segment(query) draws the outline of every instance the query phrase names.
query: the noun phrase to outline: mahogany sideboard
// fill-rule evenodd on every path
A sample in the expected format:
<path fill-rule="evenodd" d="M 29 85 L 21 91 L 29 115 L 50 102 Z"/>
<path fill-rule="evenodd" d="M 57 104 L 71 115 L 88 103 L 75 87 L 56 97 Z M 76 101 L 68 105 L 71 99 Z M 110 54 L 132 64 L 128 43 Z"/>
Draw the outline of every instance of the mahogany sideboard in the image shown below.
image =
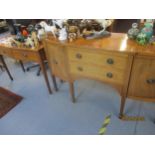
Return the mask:
<path fill-rule="evenodd" d="M 11 80 L 13 80 L 13 79 L 4 60 L 3 56 L 11 57 L 12 58 L 18 60 L 20 60 L 21 65 L 22 65 L 22 61 L 33 61 L 39 63 L 41 67 L 44 77 L 49 93 L 51 94 L 52 92 L 48 78 L 47 73 L 45 67 L 44 60 L 46 60 L 46 58 L 43 45 L 40 45 L 38 48 L 34 49 L 25 48 L 11 47 L 8 46 L 3 43 L 0 43 L 0 58 L 9 75 Z M 3 38 L 1 39 L 6 39 L 4 38 Z M 6 38 L 7 40 L 7 37 Z"/>
<path fill-rule="evenodd" d="M 126 34 L 116 33 L 112 33 L 110 37 L 99 39 L 86 40 L 82 38 L 76 40 L 72 42 L 61 43 L 57 40 L 51 37 L 44 40 L 44 46 L 47 57 L 48 62 L 51 69 L 51 73 L 52 77 L 58 77 L 63 80 L 69 82 L 71 97 L 72 101 L 75 102 L 73 82 L 77 79 L 82 78 L 88 78 L 96 80 L 107 83 L 115 88 L 119 93 L 121 97 L 121 101 L 120 112 L 119 117 L 122 118 L 125 105 L 126 98 L 130 98 L 135 99 L 152 102 L 155 102 L 155 46 L 151 45 L 142 46 L 137 44 L 134 40 L 129 40 Z M 57 88 L 55 82 L 55 88 Z"/>

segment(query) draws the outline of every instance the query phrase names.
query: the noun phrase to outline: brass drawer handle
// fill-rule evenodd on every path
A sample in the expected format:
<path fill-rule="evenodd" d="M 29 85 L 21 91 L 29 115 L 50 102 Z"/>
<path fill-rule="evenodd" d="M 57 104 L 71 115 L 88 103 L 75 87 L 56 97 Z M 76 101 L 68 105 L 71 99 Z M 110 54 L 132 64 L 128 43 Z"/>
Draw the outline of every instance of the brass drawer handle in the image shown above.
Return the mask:
<path fill-rule="evenodd" d="M 145 81 L 149 84 L 155 84 L 155 79 L 148 79 Z"/>
<path fill-rule="evenodd" d="M 114 60 L 112 58 L 108 58 L 107 61 L 108 64 L 114 64 Z"/>
<path fill-rule="evenodd" d="M 53 62 L 54 64 L 58 64 L 58 63 L 54 58 Z"/>
<path fill-rule="evenodd" d="M 83 71 L 83 68 L 81 67 L 77 67 L 77 68 L 79 71 Z"/>
<path fill-rule="evenodd" d="M 81 59 L 82 57 L 82 55 L 78 53 L 76 54 L 76 58 Z"/>
<path fill-rule="evenodd" d="M 113 76 L 114 75 L 110 72 L 109 72 L 105 75 L 109 78 L 112 78 Z"/>

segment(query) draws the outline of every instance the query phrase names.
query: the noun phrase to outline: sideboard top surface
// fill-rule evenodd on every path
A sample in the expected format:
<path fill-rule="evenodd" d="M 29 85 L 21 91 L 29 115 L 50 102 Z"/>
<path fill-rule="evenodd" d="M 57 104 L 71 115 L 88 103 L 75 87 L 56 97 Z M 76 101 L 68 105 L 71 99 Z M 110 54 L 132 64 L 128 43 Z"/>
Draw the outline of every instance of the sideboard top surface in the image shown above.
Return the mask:
<path fill-rule="evenodd" d="M 100 49 L 112 51 L 126 53 L 130 54 L 134 54 L 136 53 L 142 55 L 151 55 L 155 56 L 155 45 L 149 45 L 151 44 L 145 45 L 143 46 L 138 44 L 136 41 L 128 39 L 127 35 L 122 33 L 111 33 L 111 36 L 100 39 L 86 39 L 80 38 L 72 42 L 61 43 L 61 42 L 57 40 L 50 36 L 48 39 L 50 41 L 54 43 L 57 43 L 62 45 L 71 46 L 95 49 Z"/>

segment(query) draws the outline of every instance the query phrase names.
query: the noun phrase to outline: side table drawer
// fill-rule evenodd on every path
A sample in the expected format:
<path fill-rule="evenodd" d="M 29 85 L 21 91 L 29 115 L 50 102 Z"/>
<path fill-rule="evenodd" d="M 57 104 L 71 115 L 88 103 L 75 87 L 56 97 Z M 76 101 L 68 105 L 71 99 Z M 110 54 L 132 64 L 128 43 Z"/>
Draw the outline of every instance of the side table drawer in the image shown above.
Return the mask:
<path fill-rule="evenodd" d="M 17 50 L 16 52 L 14 49 L 13 54 L 15 59 L 29 61 L 39 61 L 39 57 L 38 53 L 34 52 L 24 51 Z"/>
<path fill-rule="evenodd" d="M 0 54 L 4 56 L 12 57 L 13 55 L 12 50 L 11 50 L 8 48 L 0 48 Z"/>

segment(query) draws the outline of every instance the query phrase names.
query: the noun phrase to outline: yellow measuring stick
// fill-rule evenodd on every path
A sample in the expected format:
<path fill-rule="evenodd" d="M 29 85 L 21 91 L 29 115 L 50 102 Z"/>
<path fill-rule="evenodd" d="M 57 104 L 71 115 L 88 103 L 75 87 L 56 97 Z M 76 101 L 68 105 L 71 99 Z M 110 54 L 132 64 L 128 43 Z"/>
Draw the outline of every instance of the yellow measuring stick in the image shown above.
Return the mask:
<path fill-rule="evenodd" d="M 104 135 L 106 133 L 106 129 L 109 124 L 111 119 L 111 115 L 108 115 L 105 119 L 102 126 L 99 130 L 99 134 L 102 135 Z"/>
<path fill-rule="evenodd" d="M 125 121 L 145 121 L 145 118 L 142 116 L 123 116 L 121 119 Z"/>

